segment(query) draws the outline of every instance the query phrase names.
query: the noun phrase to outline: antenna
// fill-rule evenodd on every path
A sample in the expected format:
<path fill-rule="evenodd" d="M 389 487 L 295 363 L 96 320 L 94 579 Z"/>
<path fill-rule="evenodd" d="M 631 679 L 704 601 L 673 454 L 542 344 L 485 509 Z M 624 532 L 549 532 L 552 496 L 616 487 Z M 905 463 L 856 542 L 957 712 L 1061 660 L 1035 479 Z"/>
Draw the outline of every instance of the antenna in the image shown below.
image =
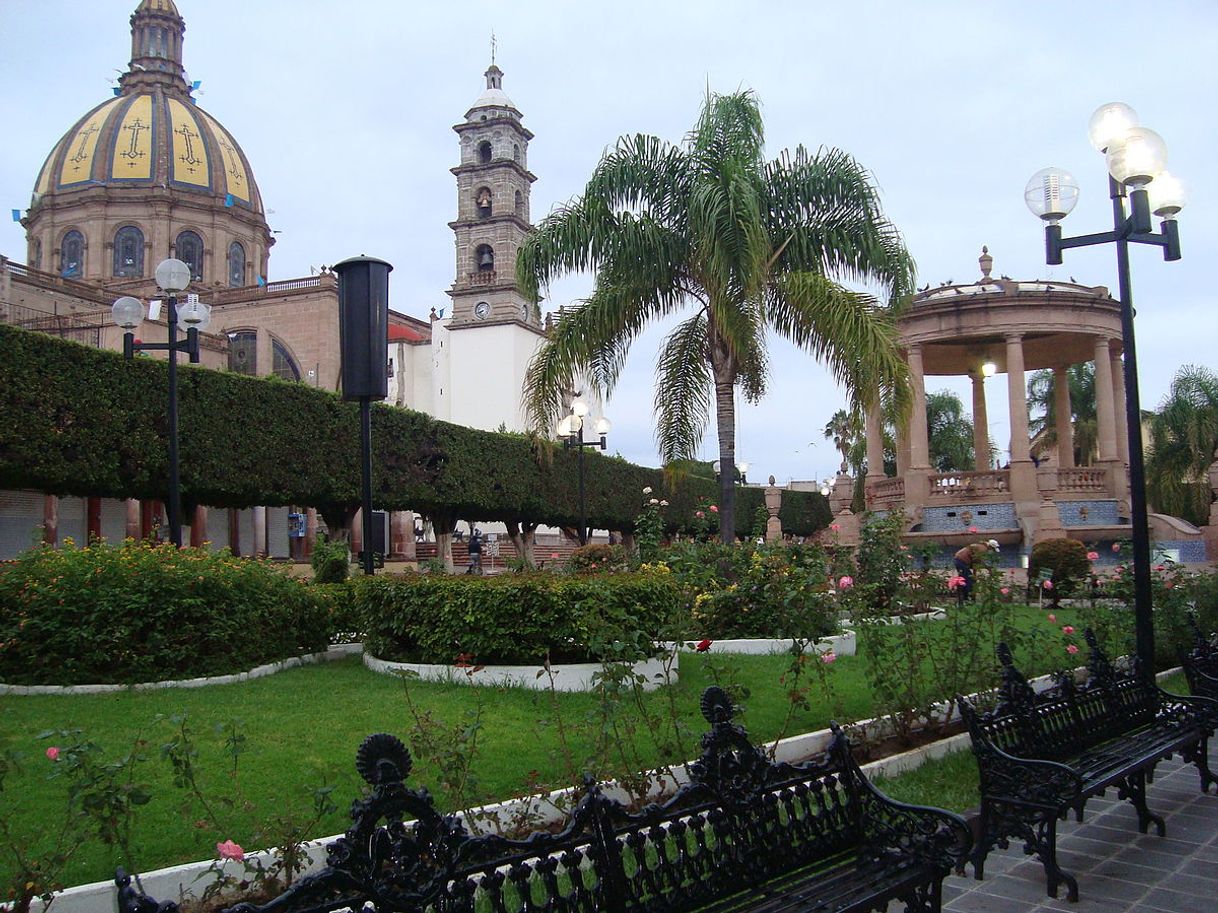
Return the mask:
<path fill-rule="evenodd" d="M 493 66 L 496 61 L 496 52 L 497 44 L 495 35 L 492 29 L 491 42 L 491 62 Z"/>

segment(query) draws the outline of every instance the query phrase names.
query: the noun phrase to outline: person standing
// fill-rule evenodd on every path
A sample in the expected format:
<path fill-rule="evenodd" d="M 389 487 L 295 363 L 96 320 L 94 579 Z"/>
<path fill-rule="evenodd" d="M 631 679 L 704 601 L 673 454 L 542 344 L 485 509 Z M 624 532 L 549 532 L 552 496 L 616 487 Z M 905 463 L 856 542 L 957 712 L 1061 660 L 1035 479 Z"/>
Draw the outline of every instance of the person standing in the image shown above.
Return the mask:
<path fill-rule="evenodd" d="M 470 538 L 468 543 L 469 561 L 469 565 L 466 574 L 483 574 L 482 563 L 482 532 L 476 527 L 471 530 Z"/>
<path fill-rule="evenodd" d="M 972 594 L 974 578 L 974 569 L 978 561 L 990 552 L 998 553 L 999 545 L 995 538 L 983 543 L 979 542 L 964 546 L 954 554 L 954 564 L 957 574 L 962 577 L 964 582 L 957 590 L 958 601 L 961 603 L 972 598 Z"/>

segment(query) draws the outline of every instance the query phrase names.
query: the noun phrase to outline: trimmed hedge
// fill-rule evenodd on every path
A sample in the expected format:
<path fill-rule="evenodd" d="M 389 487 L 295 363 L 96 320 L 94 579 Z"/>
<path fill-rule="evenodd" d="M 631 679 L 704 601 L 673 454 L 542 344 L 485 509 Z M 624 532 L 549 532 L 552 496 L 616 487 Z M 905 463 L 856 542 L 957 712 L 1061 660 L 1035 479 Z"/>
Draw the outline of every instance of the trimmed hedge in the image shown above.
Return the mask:
<path fill-rule="evenodd" d="M 493 577 L 430 575 L 377 576 L 356 579 L 350 584 L 354 608 L 366 632 L 365 647 L 370 654 L 386 660 L 453 664 L 463 655 L 469 663 L 541 664 L 548 656 L 552 662 L 586 661 L 595 657 L 598 643 L 658 638 L 679 609 L 679 592 L 667 573 L 642 572 L 625 574 L 555 576 L 547 574 L 504 575 Z"/>
<path fill-rule="evenodd" d="M 82 548 L 69 543 L 58 549 L 38 547 L 0 565 L 0 681 L 24 685 L 46 684 L 135 683 L 243 672 L 261 664 L 327 648 L 334 625 L 329 596 L 267 562 L 232 558 L 203 550 L 129 543 L 119 546 L 96 544 Z"/>
<path fill-rule="evenodd" d="M 0 325 L 0 384 L 5 402 L 0 421 L 0 488 L 33 489 L 57 495 L 162 498 L 167 488 L 166 363 L 150 358 L 124 359 L 121 354 L 87 347 L 44 334 Z M 188 366 L 179 373 L 181 487 L 184 503 L 237 508 L 259 505 L 308 505 L 336 515 L 360 502 L 358 404 L 306 385 Z M 409 509 L 432 515 L 483 521 L 526 521 L 569 527 L 579 524 L 577 454 L 532 436 L 479 431 L 443 422 L 410 410 L 379 404 L 373 406 L 373 497 L 378 509 Z M 714 479 L 688 478 L 674 488 L 666 484 L 664 473 L 593 452 L 586 454 L 587 521 L 595 527 L 630 531 L 641 507 L 642 489 L 649 486 L 672 503 L 665 521 L 677 527 L 699 498 L 719 496 Z M 809 535 L 828 523 L 828 507 L 818 493 L 784 492 L 784 531 Z M 747 533 L 759 489 L 739 489 L 741 531 Z"/>

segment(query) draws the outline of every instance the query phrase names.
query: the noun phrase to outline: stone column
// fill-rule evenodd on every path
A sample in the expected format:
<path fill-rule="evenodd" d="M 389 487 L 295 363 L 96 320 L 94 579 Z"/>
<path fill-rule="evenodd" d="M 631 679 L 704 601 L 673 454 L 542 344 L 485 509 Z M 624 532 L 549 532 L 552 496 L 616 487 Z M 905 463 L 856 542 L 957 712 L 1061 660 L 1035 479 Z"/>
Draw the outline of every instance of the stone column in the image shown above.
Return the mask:
<path fill-rule="evenodd" d="M 240 535 L 240 511 L 231 507 L 228 511 L 228 540 L 229 549 L 233 556 L 241 556 Z"/>
<path fill-rule="evenodd" d="M 125 537 L 138 541 L 141 537 L 141 509 L 140 502 L 134 498 L 125 500 L 126 516 Z"/>
<path fill-rule="evenodd" d="M 914 345 L 909 348 L 909 363 L 913 388 L 913 411 L 910 424 L 910 464 L 913 469 L 929 469 L 929 454 L 924 373 L 921 345 Z"/>
<path fill-rule="evenodd" d="M 768 516 L 766 526 L 765 541 L 771 543 L 781 541 L 782 537 L 781 523 L 778 516 L 780 511 L 782 495 L 781 490 L 775 486 L 775 477 L 771 475 L 768 480 L 768 485 L 764 492 L 764 501 Z"/>
<path fill-rule="evenodd" d="M 359 553 L 363 551 L 363 531 L 362 508 L 358 508 L 354 514 L 351 523 L 349 537 L 350 549 L 353 560 L 358 560 Z"/>
<path fill-rule="evenodd" d="M 194 510 L 190 525 L 190 532 L 189 543 L 191 547 L 202 547 L 208 539 L 207 518 L 207 508 L 201 505 L 197 505 Z"/>
<path fill-rule="evenodd" d="M 58 510 L 59 498 L 54 495 L 44 495 L 43 516 L 43 533 L 42 540 L 43 544 L 53 547 L 58 546 Z"/>
<path fill-rule="evenodd" d="M 1095 383 L 1097 422 L 1098 457 L 1101 464 L 1117 460 L 1116 425 L 1112 364 L 1108 337 L 1098 335 L 1095 339 Z"/>
<path fill-rule="evenodd" d="M 972 384 L 972 404 L 974 432 L 975 470 L 984 471 L 991 469 L 990 460 L 990 445 L 988 435 L 988 420 L 985 395 L 985 376 L 978 368 L 971 376 Z"/>
<path fill-rule="evenodd" d="M 391 511 L 390 516 L 390 553 L 388 557 L 394 560 L 413 560 L 415 556 L 414 523 L 414 513 L 409 511 Z"/>
<path fill-rule="evenodd" d="M 897 477 L 904 477 L 908 471 L 910 463 L 910 451 L 908 427 L 902 428 L 898 426 L 896 444 L 897 448 L 895 456 L 896 458 L 896 463 Z"/>
<path fill-rule="evenodd" d="M 1127 414 L 1126 392 L 1122 358 L 1120 352 L 1111 352 L 1111 371 L 1113 379 L 1115 423 L 1117 442 L 1117 457 L 1120 462 L 1127 464 L 1129 460 L 1129 434 Z"/>
<path fill-rule="evenodd" d="M 1006 357 L 1008 377 L 1008 401 L 1010 432 L 1010 482 L 1013 500 L 1026 505 L 1037 501 L 1039 496 L 1035 469 L 1030 458 L 1024 358 L 1021 334 L 1011 334 L 1006 337 Z"/>
<path fill-rule="evenodd" d="M 307 508 L 305 512 L 306 533 L 304 541 L 303 553 L 304 559 L 310 559 L 316 542 L 318 531 L 318 516 L 316 508 Z"/>
<path fill-rule="evenodd" d="M 1056 417 L 1056 432 L 1058 452 L 1058 468 L 1070 468 L 1074 466 L 1072 406 L 1069 383 L 1069 366 L 1058 366 L 1053 368 L 1054 374 L 1054 406 Z"/>
<path fill-rule="evenodd" d="M 267 553 L 267 519 L 265 506 L 254 506 L 253 511 L 253 524 L 254 530 L 253 534 L 252 555 L 257 558 L 265 557 Z"/>
<path fill-rule="evenodd" d="M 880 404 L 877 402 L 867 410 L 865 423 L 866 439 L 866 452 L 868 467 L 865 482 L 869 485 L 884 478 L 882 417 Z"/>

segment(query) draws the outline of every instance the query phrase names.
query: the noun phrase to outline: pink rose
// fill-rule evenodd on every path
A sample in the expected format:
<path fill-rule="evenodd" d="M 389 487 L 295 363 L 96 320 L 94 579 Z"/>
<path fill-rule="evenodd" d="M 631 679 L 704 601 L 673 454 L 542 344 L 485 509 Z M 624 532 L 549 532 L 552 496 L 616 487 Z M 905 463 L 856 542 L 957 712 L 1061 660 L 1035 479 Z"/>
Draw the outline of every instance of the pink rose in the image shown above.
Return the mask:
<path fill-rule="evenodd" d="M 1165 566 L 1163 564 L 1159 564 L 1154 566 L 1153 570 L 1160 572 L 1165 570 Z"/>
<path fill-rule="evenodd" d="M 969 533 L 976 533 L 978 532 L 978 528 L 974 526 L 970 526 L 968 530 Z"/>
<path fill-rule="evenodd" d="M 1087 554 L 1087 559 L 1093 562 L 1098 560 L 1099 556 L 1098 552 L 1094 551 L 1089 551 Z"/>
<path fill-rule="evenodd" d="M 1048 620 L 1051 622 L 1056 623 L 1057 619 L 1055 614 L 1050 613 L 1049 615 L 1048 613 Z"/>
<path fill-rule="evenodd" d="M 1043 584 L 1043 589 L 1048 590 L 1053 590 L 1053 585 L 1052 580 L 1045 580 Z"/>
<path fill-rule="evenodd" d="M 851 576 L 842 576 L 839 580 L 838 585 L 840 590 L 845 590 L 851 588 L 853 585 L 853 580 Z"/>
<path fill-rule="evenodd" d="M 965 584 L 965 578 L 959 575 L 955 575 L 948 578 L 947 583 L 949 590 L 953 591 Z"/>
<path fill-rule="evenodd" d="M 1066 648 L 1067 654 L 1073 655 L 1078 653 L 1079 649 L 1076 645 L 1072 644 L 1068 644 Z"/>
<path fill-rule="evenodd" d="M 719 509 L 716 505 L 710 505 L 709 510 L 713 513 L 718 513 Z"/>
<path fill-rule="evenodd" d="M 232 860 L 240 862 L 244 860 L 244 852 L 241 846 L 238 845 L 230 839 L 216 845 L 216 850 L 220 858 Z"/>
<path fill-rule="evenodd" d="M 712 644 L 712 640 L 708 639 L 704 639 L 694 646 L 697 652 L 707 652 L 710 648 Z"/>
<path fill-rule="evenodd" d="M 1173 587 L 1173 582 L 1169 580 L 1165 582 L 1165 588 L 1169 589 Z"/>
<path fill-rule="evenodd" d="M 48 759 L 53 762 L 57 761 L 61 750 L 55 746 L 47 747 L 45 754 Z"/>
<path fill-rule="evenodd" d="M 705 513 L 700 510 L 695 513 L 696 518 L 701 519 L 705 518 Z"/>
<path fill-rule="evenodd" d="M 1063 633 L 1067 635 L 1071 635 L 1075 633 L 1075 628 L 1070 625 L 1065 625 L 1062 629 Z"/>
<path fill-rule="evenodd" d="M 834 523 L 830 525 L 830 529 L 835 532 L 840 530 L 840 525 L 836 523 Z"/>
<path fill-rule="evenodd" d="M 835 653 L 831 650 L 821 654 L 821 661 L 826 664 L 831 664 L 836 661 L 837 657 Z"/>
<path fill-rule="evenodd" d="M 1000 588 L 1000 593 L 1004 596 L 1009 595 L 1010 591 L 1009 587 L 1004 586 Z"/>
<path fill-rule="evenodd" d="M 1119 553 L 1121 549 L 1120 543 L 1114 542 L 1111 548 L 1114 553 Z"/>

